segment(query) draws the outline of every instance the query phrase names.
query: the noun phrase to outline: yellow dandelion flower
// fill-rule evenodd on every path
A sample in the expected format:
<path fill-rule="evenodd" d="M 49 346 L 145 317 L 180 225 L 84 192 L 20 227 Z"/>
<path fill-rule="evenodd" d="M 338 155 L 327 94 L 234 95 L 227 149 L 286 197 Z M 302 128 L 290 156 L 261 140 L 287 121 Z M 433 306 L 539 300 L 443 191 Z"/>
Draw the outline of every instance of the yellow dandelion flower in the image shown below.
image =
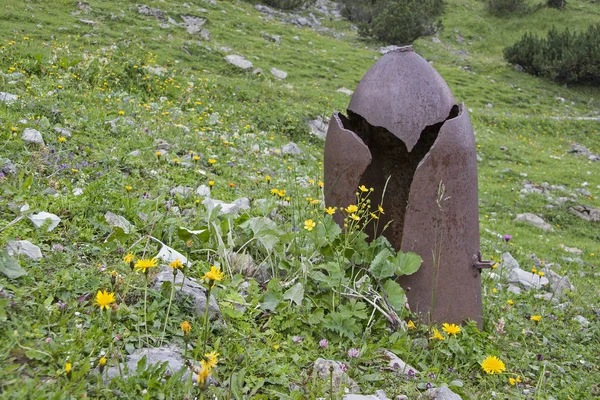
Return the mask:
<path fill-rule="evenodd" d="M 208 159 L 208 163 L 211 165 L 214 165 L 216 162 L 216 160 L 211 158 L 212 159 Z"/>
<path fill-rule="evenodd" d="M 488 357 L 480 364 L 483 370 L 488 374 L 501 373 L 506 370 L 505 364 L 498 358 L 494 356 Z"/>
<path fill-rule="evenodd" d="M 173 160 L 172 160 L 174 164 L 178 164 L 179 163 L 179 159 L 177 158 L 173 158 Z"/>
<path fill-rule="evenodd" d="M 411 320 L 409 320 L 407 324 L 407 327 L 410 329 L 415 329 L 416 327 L 413 321 Z"/>
<path fill-rule="evenodd" d="M 235 183 L 231 182 L 229 182 L 228 185 L 229 187 L 234 188 L 236 187 Z"/>
<path fill-rule="evenodd" d="M 274 188 L 270 190 L 270 193 L 274 195 L 278 195 L 279 194 L 279 190 L 275 188 Z"/>
<path fill-rule="evenodd" d="M 360 185 L 362 186 L 359 186 L 359 190 L 364 193 L 364 192 L 368 192 L 369 191 L 364 185 Z"/>
<path fill-rule="evenodd" d="M 156 151 L 155 154 L 156 157 L 159 158 L 161 157 L 162 153 L 160 151 Z"/>
<path fill-rule="evenodd" d="M 141 259 L 136 262 L 134 266 L 135 269 L 140 271 L 144 273 L 147 273 L 148 268 L 155 267 L 157 264 L 157 259 L 153 258 L 154 259 Z"/>
<path fill-rule="evenodd" d="M 110 304 L 115 302 L 115 295 L 114 293 L 110 293 L 106 291 L 101 291 L 99 290 L 96 295 L 96 301 L 95 305 L 99 306 L 101 310 L 104 309 L 108 309 L 110 305 Z"/>
<path fill-rule="evenodd" d="M 308 231 L 312 231 L 316 224 L 312 219 L 307 219 L 309 220 L 304 221 L 304 229 L 306 229 Z"/>
<path fill-rule="evenodd" d="M 519 375 L 515 378 L 509 378 L 509 383 L 511 386 L 515 386 L 517 383 L 521 383 L 522 382 L 520 377 Z"/>
<path fill-rule="evenodd" d="M 286 190 L 284 189 L 280 190 L 279 189 L 278 193 L 277 193 L 280 198 L 281 198 L 285 197 L 286 193 Z"/>
<path fill-rule="evenodd" d="M 507 299 L 507 304 L 512 306 L 514 303 L 515 302 L 511 299 L 509 299 L 508 301 Z"/>
<path fill-rule="evenodd" d="M 98 362 L 98 366 L 101 368 L 105 368 L 103 367 L 107 364 L 107 360 L 106 357 L 101 357 Z"/>
<path fill-rule="evenodd" d="M 271 180 L 271 177 L 268 175 L 265 176 L 265 180 L 268 184 Z"/>
<path fill-rule="evenodd" d="M 313 185 L 311 184 L 315 184 L 315 180 L 313 179 L 309 179 L 308 183 L 309 181 L 309 184 Z"/>
<path fill-rule="evenodd" d="M 317 183 L 318 187 L 323 188 L 324 184 L 322 181 L 318 181 Z"/>
<path fill-rule="evenodd" d="M 209 187 L 213 188 L 212 187 L 214 186 L 215 182 L 211 180 L 209 181 L 208 182 Z"/>
<path fill-rule="evenodd" d="M 201 158 L 197 155 L 194 155 L 193 158 L 194 161 L 199 161 L 200 159 Z"/>
<path fill-rule="evenodd" d="M 336 208 L 330 206 L 325 209 L 325 212 L 330 215 L 333 215 L 335 213 L 336 209 Z"/>
<path fill-rule="evenodd" d="M 538 315 L 534 315 L 530 317 L 531 320 L 535 322 L 540 322 L 542 320 L 542 316 Z"/>
<path fill-rule="evenodd" d="M 66 138 L 64 137 L 59 137 L 58 139 L 59 143 L 60 141 L 61 143 L 66 141 Z"/>
<path fill-rule="evenodd" d="M 73 170 L 72 168 L 72 173 L 75 174 L 79 172 L 79 170 L 74 168 Z"/>
<path fill-rule="evenodd" d="M 177 258 L 172 262 L 169 265 L 167 265 L 175 270 L 179 269 L 183 269 L 184 266 L 183 265 L 181 261 Z"/>
<path fill-rule="evenodd" d="M 224 276 L 224 272 L 220 271 L 220 267 L 214 266 L 212 266 L 210 271 L 206 273 L 202 276 L 202 280 L 203 279 L 211 281 L 220 281 L 222 280 Z"/>
<path fill-rule="evenodd" d="M 185 336 L 188 336 L 190 334 L 191 328 L 191 324 L 186 320 L 180 324 L 181 329 L 183 332 Z"/>
<path fill-rule="evenodd" d="M 443 331 L 450 335 L 455 335 L 461 332 L 461 327 L 455 324 L 451 324 L 445 323 L 441 325 L 443 326 L 442 327 Z"/>
<path fill-rule="evenodd" d="M 311 203 L 312 205 L 316 205 L 320 203 L 320 200 L 316 199 L 312 200 Z"/>
<path fill-rule="evenodd" d="M 134 259 L 134 255 L 131 253 L 127 254 L 123 259 L 123 261 L 126 263 L 131 263 Z"/>
<path fill-rule="evenodd" d="M 446 339 L 437 329 L 434 329 L 433 332 L 433 336 L 430 337 L 430 339 L 434 339 L 442 341 Z"/>
<path fill-rule="evenodd" d="M 492 291 L 492 293 L 497 293 L 497 289 L 495 288 L 493 288 Z"/>
<path fill-rule="evenodd" d="M 541 277 L 545 276 L 545 273 L 541 271 L 540 272 L 539 270 L 538 275 Z"/>
<path fill-rule="evenodd" d="M 65 371 L 66 374 L 70 374 L 72 370 L 72 364 L 70 362 L 66 362 L 64 367 Z"/>
<path fill-rule="evenodd" d="M 209 368 L 204 360 L 201 360 L 200 365 L 201 363 L 201 368 L 197 373 L 197 382 L 202 389 L 205 386 L 207 378 L 208 378 L 211 372 L 211 369 Z"/>
<path fill-rule="evenodd" d="M 204 355 L 206 364 L 209 369 L 213 369 L 216 366 L 218 362 L 218 358 L 216 358 L 220 355 L 214 351 L 213 352 L 205 354 Z"/>
<path fill-rule="evenodd" d="M 349 214 L 355 213 L 358 209 L 359 208 L 355 205 L 350 205 L 344 210 Z"/>

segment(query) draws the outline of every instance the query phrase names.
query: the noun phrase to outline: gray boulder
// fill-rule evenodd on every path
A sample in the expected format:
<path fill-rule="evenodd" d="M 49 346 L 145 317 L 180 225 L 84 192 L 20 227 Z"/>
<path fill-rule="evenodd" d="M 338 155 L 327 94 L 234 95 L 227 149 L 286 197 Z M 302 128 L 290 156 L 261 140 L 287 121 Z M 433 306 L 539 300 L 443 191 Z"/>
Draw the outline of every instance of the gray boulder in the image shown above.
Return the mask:
<path fill-rule="evenodd" d="M 134 230 L 134 225 L 130 223 L 127 219 L 119 215 L 115 214 L 110 211 L 107 211 L 104 216 L 107 223 L 112 227 L 118 227 L 122 229 L 125 234 L 128 234 Z"/>
<path fill-rule="evenodd" d="M 284 154 L 299 155 L 303 153 L 303 151 L 293 142 L 291 142 L 282 147 L 282 153 Z"/>
<path fill-rule="evenodd" d="M 43 258 L 43 256 L 39 247 L 26 240 L 17 240 L 15 241 L 8 241 L 6 248 L 9 255 L 24 255 L 31 259 L 36 260 Z"/>
<path fill-rule="evenodd" d="M 512 270 L 516 268 L 520 268 L 520 266 L 517 260 L 508 252 L 507 252 L 502 255 L 502 261 L 501 265 L 503 269 L 504 268 L 508 270 Z"/>
<path fill-rule="evenodd" d="M 18 97 L 19 96 L 4 92 L 0 92 L 0 100 L 1 102 L 10 103 L 18 100 Z"/>
<path fill-rule="evenodd" d="M 253 68 L 253 64 L 245 58 L 241 56 L 237 55 L 227 55 L 225 58 L 226 61 L 231 64 L 235 66 L 245 70 L 249 70 Z"/>
<path fill-rule="evenodd" d="M 30 128 L 25 128 L 22 134 L 22 140 L 26 142 L 43 146 L 45 145 L 43 138 L 40 132 L 34 129 Z"/>
<path fill-rule="evenodd" d="M 582 205 L 577 206 L 569 207 L 569 211 L 573 214 L 587 221 L 596 222 L 600 222 L 600 209 L 596 209 L 588 206 Z"/>
<path fill-rule="evenodd" d="M 329 382 L 331 374 L 330 368 L 333 368 L 332 378 L 334 391 L 338 392 L 345 388 L 350 393 L 358 393 L 360 389 L 357 383 L 346 374 L 344 365 L 340 362 L 318 358 L 313 365 L 313 374 L 315 374 L 322 379 Z"/>
<path fill-rule="evenodd" d="M 206 197 L 202 203 L 206 208 L 210 212 L 214 207 L 221 206 L 220 210 L 219 215 L 235 214 L 241 211 L 250 209 L 250 204 L 249 199 L 245 198 L 240 198 L 231 203 L 227 203 L 219 200 L 216 200 Z"/>
<path fill-rule="evenodd" d="M 287 73 L 287 72 L 274 68 L 270 68 L 270 73 L 280 80 L 286 79 L 288 74 Z"/>
<path fill-rule="evenodd" d="M 510 273 L 508 278 L 508 282 L 517 284 L 521 285 L 524 289 L 529 289 L 533 288 L 538 289 L 545 285 L 547 285 L 549 282 L 547 278 L 525 271 L 520 268 L 514 268 Z"/>
<path fill-rule="evenodd" d="M 539 228 L 545 231 L 550 232 L 554 230 L 552 226 L 546 222 L 540 217 L 534 214 L 530 213 L 523 214 L 518 214 L 514 221 L 519 222 L 524 222 Z"/>
<path fill-rule="evenodd" d="M 308 126 L 312 135 L 324 140 L 326 138 L 329 120 L 328 119 L 324 119 L 319 115 L 317 118 L 308 122 Z"/>
<path fill-rule="evenodd" d="M 415 368 L 406 363 L 392 352 L 388 350 L 384 350 L 383 353 L 385 357 L 389 360 L 388 367 L 395 371 L 397 375 L 404 376 L 413 376 L 421 373 Z"/>
<path fill-rule="evenodd" d="M 426 393 L 427 398 L 431 400 L 462 400 L 462 398 L 446 386 L 441 386 L 443 387 L 429 389 Z"/>

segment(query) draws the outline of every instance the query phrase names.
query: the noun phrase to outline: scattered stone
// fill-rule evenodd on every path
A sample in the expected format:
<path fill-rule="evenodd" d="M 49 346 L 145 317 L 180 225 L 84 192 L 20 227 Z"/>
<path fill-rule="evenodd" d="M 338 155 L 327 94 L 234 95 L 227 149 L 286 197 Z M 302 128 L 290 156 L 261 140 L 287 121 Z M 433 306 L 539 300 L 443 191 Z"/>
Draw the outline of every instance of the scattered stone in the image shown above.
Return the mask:
<path fill-rule="evenodd" d="M 220 206 L 219 215 L 235 214 L 242 210 L 246 210 L 250 209 L 250 204 L 249 199 L 245 198 L 240 198 L 231 203 L 227 203 L 219 200 L 215 200 L 208 197 L 207 196 L 202 203 L 206 208 L 209 213 L 214 207 Z"/>
<path fill-rule="evenodd" d="M 514 268 L 510 273 L 508 277 L 508 282 L 513 283 L 520 284 L 523 288 L 528 289 L 534 288 L 538 289 L 545 285 L 549 283 L 548 279 L 533 273 L 525 271 L 520 268 Z"/>
<path fill-rule="evenodd" d="M 384 350 L 383 353 L 385 357 L 389 360 L 388 367 L 395 371 L 397 375 L 404 376 L 413 376 L 421 373 L 418 370 L 406 363 L 392 352 L 388 350 Z"/>
<path fill-rule="evenodd" d="M 265 72 L 260 68 L 257 68 L 252 71 L 252 74 L 257 75 L 261 75 Z"/>
<path fill-rule="evenodd" d="M 577 206 L 569 207 L 569 211 L 575 215 L 587 221 L 598 222 L 600 221 L 600 209 L 596 209 L 588 206 L 582 205 Z"/>
<path fill-rule="evenodd" d="M 163 20 L 165 19 L 165 15 L 164 15 L 163 11 L 158 8 L 152 8 L 144 4 L 138 4 L 138 13 L 144 15 L 149 16 Z"/>
<path fill-rule="evenodd" d="M 521 290 L 520 287 L 510 284 L 509 285 L 507 289 L 508 292 L 516 294 L 521 294 Z"/>
<path fill-rule="evenodd" d="M 6 158 L 0 158 L 0 172 L 6 175 L 12 174 L 16 174 L 18 171 L 16 165 L 10 159 Z"/>
<path fill-rule="evenodd" d="M 47 188 L 43 191 L 42 192 L 43 195 L 51 196 L 55 196 L 59 194 L 58 193 L 54 188 L 48 187 L 50 188 Z"/>
<path fill-rule="evenodd" d="M 543 294 L 536 294 L 535 293 L 534 298 L 547 301 L 553 301 L 556 303 L 558 303 L 558 299 L 554 297 L 552 293 L 545 293 Z"/>
<path fill-rule="evenodd" d="M 241 56 L 237 55 L 227 55 L 225 58 L 226 61 L 235 66 L 244 69 L 244 70 L 248 70 L 253 68 L 253 64 L 245 58 Z"/>
<path fill-rule="evenodd" d="M 396 51 L 402 49 L 402 47 L 394 45 L 388 45 L 390 46 L 380 47 L 376 51 L 383 55 L 389 53 L 387 52 Z"/>
<path fill-rule="evenodd" d="M 137 157 L 141 155 L 141 151 L 139 150 L 135 150 L 131 152 L 128 155 L 132 157 Z"/>
<path fill-rule="evenodd" d="M 260 283 L 266 283 L 271 277 L 265 264 L 256 265 L 251 255 L 245 253 L 229 252 L 227 254 L 228 262 L 234 273 L 240 273 L 246 278 L 253 278 Z"/>
<path fill-rule="evenodd" d="M 184 20 L 183 21 L 182 25 L 185 27 L 187 32 L 192 35 L 201 32 L 203 27 L 207 20 L 203 18 L 191 16 L 184 15 L 180 17 Z"/>
<path fill-rule="evenodd" d="M 275 68 L 271 68 L 269 72 L 277 78 L 282 80 L 287 78 L 287 72 Z"/>
<path fill-rule="evenodd" d="M 203 317 L 206 311 L 206 289 L 198 283 L 196 279 L 186 276 L 184 281 L 184 275 L 178 270 L 175 279 L 175 292 L 178 294 L 183 294 L 187 296 L 191 296 L 194 299 L 195 309 L 196 316 Z M 154 286 L 158 291 L 165 282 L 173 283 L 173 269 L 165 265 L 155 277 Z M 211 295 L 209 305 L 209 314 L 212 319 L 216 319 L 220 314 L 220 310 L 217 302 L 213 295 Z M 180 287 L 183 281 L 183 288 Z M 184 264 L 186 264 L 188 260 L 185 260 Z"/>
<path fill-rule="evenodd" d="M 486 106 L 486 108 L 490 108 L 488 109 L 494 108 L 494 105 L 491 103 L 487 103 Z"/>
<path fill-rule="evenodd" d="M 502 255 L 502 265 L 501 263 L 502 268 L 509 269 L 507 270 L 512 270 L 516 268 L 520 268 L 520 266 L 517 260 L 508 252 L 507 252 Z"/>
<path fill-rule="evenodd" d="M 343 398 L 343 400 L 390 400 L 387 396 L 384 390 L 377 390 L 374 395 L 347 394 Z"/>
<path fill-rule="evenodd" d="M 0 92 L 0 101 L 7 103 L 10 103 L 18 100 L 18 97 L 19 96 L 4 92 Z"/>
<path fill-rule="evenodd" d="M 358 393 L 360 389 L 357 383 L 344 372 L 345 366 L 340 362 L 318 358 L 313 365 L 313 373 L 315 374 L 325 381 L 329 382 L 331 374 L 332 376 L 334 392 L 338 392 L 341 391 L 343 387 L 350 393 Z M 331 367 L 333 367 L 333 373 L 329 372 Z"/>
<path fill-rule="evenodd" d="M 589 320 L 588 320 L 584 317 L 580 315 L 578 315 L 574 317 L 573 320 L 578 322 L 583 326 L 587 326 L 590 324 Z"/>
<path fill-rule="evenodd" d="M 571 146 L 571 153 L 573 153 L 577 155 L 584 155 L 582 156 L 588 157 L 592 154 L 590 150 L 583 146 L 577 143 L 572 143 Z"/>
<path fill-rule="evenodd" d="M 588 197 L 592 196 L 592 194 L 589 190 L 581 188 L 576 188 L 575 191 L 581 195 Z"/>
<path fill-rule="evenodd" d="M 440 39 L 437 37 L 432 37 L 432 42 L 437 44 L 441 44 L 442 43 Z"/>
<path fill-rule="evenodd" d="M 168 363 L 167 373 L 170 375 L 174 374 L 183 368 L 188 369 L 185 365 L 183 357 L 176 346 L 169 346 L 165 347 L 137 349 L 127 357 L 127 363 L 129 374 L 135 374 L 137 369 L 138 362 L 145 356 L 146 358 L 146 365 L 149 366 L 159 364 L 166 362 Z M 111 367 L 106 370 L 108 380 L 120 375 L 118 367 Z M 189 369 L 182 378 L 184 381 L 189 379 Z M 197 380 L 195 373 L 192 377 L 193 381 Z"/>
<path fill-rule="evenodd" d="M 50 223 L 47 229 L 48 232 L 52 231 L 59 224 L 61 220 L 59 217 L 54 214 L 46 212 L 39 212 L 41 213 L 29 215 L 28 217 L 32 222 L 36 228 L 42 227 L 49 219 Z"/>
<path fill-rule="evenodd" d="M 336 92 L 345 94 L 350 96 L 353 95 L 354 91 L 351 90 L 344 87 L 342 87 L 338 89 L 337 88 Z"/>
<path fill-rule="evenodd" d="M 92 25 L 92 26 L 96 24 L 97 24 L 97 22 L 92 20 L 86 19 L 79 19 L 80 22 L 85 24 L 88 25 Z"/>
<path fill-rule="evenodd" d="M 26 240 L 17 240 L 15 241 L 9 241 L 7 244 L 6 249 L 11 256 L 16 255 L 24 255 L 34 260 L 38 260 L 44 257 L 43 256 L 39 247 Z"/>
<path fill-rule="evenodd" d="M 267 33 L 262 33 L 263 37 L 267 40 L 276 43 L 281 43 L 281 36 L 279 35 L 275 35 Z"/>
<path fill-rule="evenodd" d="M 83 194 L 83 189 L 79 188 L 74 188 L 72 192 L 72 193 L 75 197 L 79 196 Z"/>
<path fill-rule="evenodd" d="M 409 400 L 408 396 L 404 395 L 399 395 L 395 397 L 395 400 Z"/>
<path fill-rule="evenodd" d="M 284 154 L 301 155 L 304 151 L 298 147 L 294 142 L 291 142 L 282 147 L 282 153 Z"/>
<path fill-rule="evenodd" d="M 148 66 L 144 66 L 143 69 L 149 73 L 149 74 L 154 75 L 162 78 L 167 71 L 168 70 L 164 67 L 158 67 Z"/>
<path fill-rule="evenodd" d="M 518 214 L 514 221 L 521 222 L 525 222 L 537 227 L 545 231 L 550 231 L 548 232 L 554 231 L 553 227 L 542 219 L 542 218 L 534 214 L 530 213 L 526 213 L 524 214 Z"/>
<path fill-rule="evenodd" d="M 508 151 L 508 147 L 504 146 L 500 146 L 499 149 L 502 151 Z"/>
<path fill-rule="evenodd" d="M 60 135 L 64 136 L 65 137 L 71 137 L 71 131 L 68 129 L 60 127 L 54 127 L 54 131 Z"/>
<path fill-rule="evenodd" d="M 210 197 L 211 192 L 209 187 L 205 185 L 202 185 L 198 187 L 195 192 L 198 196 L 205 197 Z"/>
<path fill-rule="evenodd" d="M 441 387 L 428 389 L 426 392 L 427 398 L 431 400 L 463 400 L 458 394 L 454 393 L 451 389 L 446 386 Z"/>
<path fill-rule="evenodd" d="M 154 145 L 157 150 L 170 150 L 171 146 L 169 143 L 168 143 L 163 139 L 162 139 L 159 138 L 154 140 Z"/>
<path fill-rule="evenodd" d="M 543 268 L 541 271 L 545 274 L 550 284 L 550 288 L 553 293 L 558 296 L 563 296 L 567 291 L 571 292 L 575 291 L 575 287 L 571 283 L 568 277 L 560 275 L 548 268 Z"/>
<path fill-rule="evenodd" d="M 581 255 L 583 252 L 583 251 L 577 248 L 574 248 L 568 247 L 563 244 L 561 244 L 560 247 L 567 252 L 573 254 Z"/>
<path fill-rule="evenodd" d="M 193 191 L 194 190 L 190 187 L 189 187 L 181 185 L 178 186 L 173 188 L 170 192 L 171 196 L 174 196 L 179 195 L 183 197 L 186 197 L 190 195 Z"/>
<path fill-rule="evenodd" d="M 29 128 L 25 128 L 22 134 L 22 140 L 28 143 L 37 144 L 43 146 L 45 145 L 43 138 L 40 132 L 34 129 Z"/>
<path fill-rule="evenodd" d="M 123 217 L 113 213 L 111 211 L 107 211 L 104 216 L 105 220 L 110 225 L 108 226 L 121 228 L 125 234 L 129 234 L 131 232 L 135 229 L 134 225 L 130 223 L 127 219 Z"/>
<path fill-rule="evenodd" d="M 329 119 L 324 119 L 319 115 L 317 118 L 308 122 L 308 125 L 312 135 L 324 140 L 326 138 L 329 121 Z"/>
<path fill-rule="evenodd" d="M 255 9 L 260 12 L 267 14 L 273 14 L 274 10 L 269 7 L 262 5 L 255 5 Z"/>
<path fill-rule="evenodd" d="M 583 260 L 577 257 L 573 258 L 569 257 L 561 257 L 562 260 L 568 263 L 576 263 L 580 265 L 584 265 L 584 264 Z"/>

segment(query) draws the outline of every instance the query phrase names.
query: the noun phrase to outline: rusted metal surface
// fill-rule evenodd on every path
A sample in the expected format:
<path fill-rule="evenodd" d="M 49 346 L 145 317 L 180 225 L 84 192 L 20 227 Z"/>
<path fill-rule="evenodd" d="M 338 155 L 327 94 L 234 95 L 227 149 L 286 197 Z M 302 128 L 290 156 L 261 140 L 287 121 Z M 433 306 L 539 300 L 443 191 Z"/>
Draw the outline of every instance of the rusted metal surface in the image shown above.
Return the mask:
<path fill-rule="evenodd" d="M 390 52 L 385 55 L 372 66 L 359 83 L 351 99 L 348 110 L 360 115 L 366 119 L 371 126 L 383 127 L 400 139 L 406 144 L 408 151 L 412 150 L 426 126 L 446 120 L 456 102 L 447 84 L 439 74 L 425 59 L 414 53 L 411 46 L 407 46 L 399 50 Z"/>
<path fill-rule="evenodd" d="M 479 256 L 478 198 L 476 148 L 472 127 L 464 105 L 456 105 L 448 86 L 430 64 L 411 50 L 387 53 L 367 73 L 359 84 L 348 109 L 348 117 L 335 113 L 330 125 L 325 144 L 325 201 L 328 206 L 344 207 L 356 203 L 355 190 L 361 184 L 375 189 L 370 199 L 381 199 L 385 187 L 384 212 L 378 225 L 382 227 L 391 222 L 383 234 L 396 249 L 417 252 L 423 259 L 423 265 L 414 275 L 402 277 L 399 283 L 404 287 L 412 310 L 420 313 L 424 321 L 460 323 L 470 318 L 481 326 L 482 315 L 480 269 L 488 265 Z M 343 225 L 343 216 L 336 212 L 338 224 Z M 366 233 L 373 232 L 369 226 Z"/>

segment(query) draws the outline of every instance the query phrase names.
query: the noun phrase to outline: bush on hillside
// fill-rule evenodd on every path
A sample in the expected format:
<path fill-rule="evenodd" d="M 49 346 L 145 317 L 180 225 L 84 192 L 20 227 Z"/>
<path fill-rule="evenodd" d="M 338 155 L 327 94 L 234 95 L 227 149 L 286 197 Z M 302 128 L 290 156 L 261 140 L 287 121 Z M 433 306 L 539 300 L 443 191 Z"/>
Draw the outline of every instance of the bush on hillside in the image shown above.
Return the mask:
<path fill-rule="evenodd" d="M 550 7 L 560 9 L 560 8 L 564 8 L 566 5 L 566 0 L 547 0 L 547 6 Z"/>
<path fill-rule="evenodd" d="M 527 6 L 525 0 L 487 0 L 487 6 L 490 13 L 500 16 L 504 16 L 508 15 L 522 12 L 526 10 Z"/>
<path fill-rule="evenodd" d="M 436 33 L 442 26 L 439 18 L 442 14 L 444 9 L 444 0 L 342 0 L 342 15 L 357 24 L 361 35 L 375 38 L 384 42 L 398 45 L 409 44 L 418 38 Z"/>
<path fill-rule="evenodd" d="M 572 83 L 576 82 L 600 85 L 600 23 L 588 27 L 587 31 L 579 33 L 568 30 L 560 32 L 554 28 L 548 32 L 547 38 L 539 38 L 531 33 L 527 33 L 515 44 L 504 49 L 504 57 L 510 63 L 520 65 L 530 74 L 548 77 L 562 83 Z"/>

